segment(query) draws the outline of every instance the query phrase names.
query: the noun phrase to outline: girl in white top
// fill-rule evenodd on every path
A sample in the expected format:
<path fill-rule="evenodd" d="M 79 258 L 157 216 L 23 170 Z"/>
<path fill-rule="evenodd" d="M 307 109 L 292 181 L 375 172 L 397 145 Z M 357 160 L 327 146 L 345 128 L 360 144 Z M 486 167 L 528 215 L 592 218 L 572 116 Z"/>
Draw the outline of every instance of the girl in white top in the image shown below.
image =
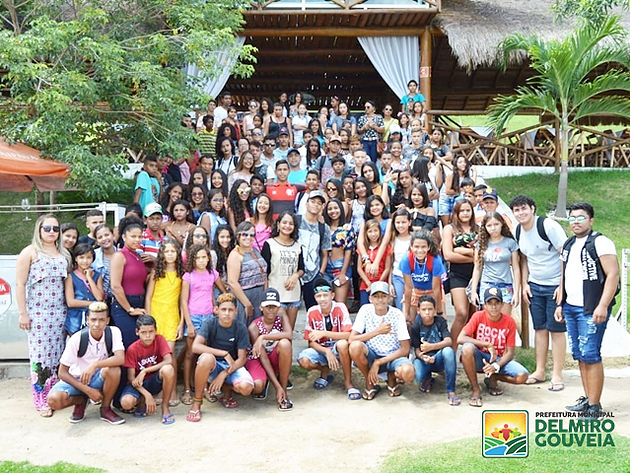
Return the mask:
<path fill-rule="evenodd" d="M 390 277 L 390 288 L 393 292 L 394 301 L 397 308 L 402 310 L 402 303 L 404 287 L 404 277 L 402 272 L 399 268 L 400 262 L 407 256 L 410 244 L 411 236 L 410 232 L 411 226 L 411 217 L 409 213 L 406 209 L 399 209 L 393 215 L 389 224 L 388 230 L 391 230 L 392 251 L 393 259 L 393 268 Z"/>

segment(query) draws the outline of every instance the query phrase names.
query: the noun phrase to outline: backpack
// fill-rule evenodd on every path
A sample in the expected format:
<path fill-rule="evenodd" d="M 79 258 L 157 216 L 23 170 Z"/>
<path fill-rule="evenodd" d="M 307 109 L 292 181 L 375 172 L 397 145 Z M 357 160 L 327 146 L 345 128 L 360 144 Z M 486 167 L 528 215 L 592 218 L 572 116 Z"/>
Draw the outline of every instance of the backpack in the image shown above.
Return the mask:
<path fill-rule="evenodd" d="M 78 353 L 78 357 L 81 358 L 86 354 L 89 338 L 89 327 L 85 327 L 81 330 L 80 343 Z M 112 345 L 112 332 L 110 327 L 106 326 L 104 334 L 105 338 L 105 343 L 108 356 L 109 357 L 113 356 Z"/>
<path fill-rule="evenodd" d="M 536 222 L 536 226 L 539 237 L 544 241 L 549 242 L 548 250 L 551 251 L 555 249 L 549 238 L 544 227 L 544 222 L 547 217 L 539 217 Z M 517 242 L 520 246 L 520 237 L 522 228 L 521 224 L 517 224 L 515 231 L 515 238 Z"/>

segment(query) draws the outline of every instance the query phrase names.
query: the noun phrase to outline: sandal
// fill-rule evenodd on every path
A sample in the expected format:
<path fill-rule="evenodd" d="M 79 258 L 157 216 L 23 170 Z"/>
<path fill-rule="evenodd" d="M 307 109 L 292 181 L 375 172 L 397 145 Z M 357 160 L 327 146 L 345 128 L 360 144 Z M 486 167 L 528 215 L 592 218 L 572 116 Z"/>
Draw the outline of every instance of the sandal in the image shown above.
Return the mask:
<path fill-rule="evenodd" d="M 419 391 L 423 393 L 430 393 L 435 382 L 435 378 L 430 378 L 424 381 L 423 381 L 419 387 Z"/>
<path fill-rule="evenodd" d="M 484 384 L 486 385 L 488 392 L 491 396 L 498 396 L 502 395 L 504 391 L 496 385 L 492 385 L 491 386 L 489 377 L 484 379 Z"/>
<path fill-rule="evenodd" d="M 380 385 L 376 384 L 373 388 L 368 390 L 367 387 L 364 391 L 362 395 L 362 399 L 370 401 L 373 400 L 380 391 L 381 389 Z"/>
<path fill-rule="evenodd" d="M 347 390 L 347 394 L 348 400 L 358 400 L 362 398 L 361 393 L 357 388 L 353 387 L 352 387 Z"/>
<path fill-rule="evenodd" d="M 190 389 L 185 389 L 181 397 L 181 402 L 185 405 L 191 405 L 193 401 L 193 398 Z"/>
<path fill-rule="evenodd" d="M 483 405 L 482 397 L 472 397 L 470 398 L 469 399 L 469 405 L 475 407 L 482 407 Z"/>
<path fill-rule="evenodd" d="M 186 420 L 190 422 L 199 422 L 201 419 L 201 413 L 200 409 L 196 410 L 189 410 L 186 416 Z"/>
<path fill-rule="evenodd" d="M 400 386 L 401 385 L 397 384 L 393 386 L 391 386 L 387 385 L 388 393 L 389 397 L 398 397 L 401 395 L 401 391 Z"/>
<path fill-rule="evenodd" d="M 147 411 L 146 407 L 142 407 L 144 408 L 136 408 L 133 414 L 133 417 L 137 418 L 141 418 L 146 417 L 147 413 Z"/>
<path fill-rule="evenodd" d="M 448 402 L 450 406 L 459 406 L 461 403 L 461 401 L 459 397 L 455 396 L 449 396 L 448 398 Z"/>
<path fill-rule="evenodd" d="M 175 418 L 174 414 L 171 413 L 167 415 L 162 415 L 162 424 L 165 425 L 170 425 L 174 423 L 175 422 Z"/>
<path fill-rule="evenodd" d="M 254 393 L 251 395 L 254 400 L 265 400 L 267 397 L 268 389 L 269 385 L 269 381 L 267 381 L 263 390 L 259 393 Z"/>
<path fill-rule="evenodd" d="M 564 383 L 555 383 L 551 382 L 550 386 L 548 388 L 549 391 L 554 392 L 558 392 L 564 390 Z"/>
<path fill-rule="evenodd" d="M 313 384 L 313 388 L 317 390 L 322 390 L 326 388 L 334 379 L 334 376 L 331 374 L 329 374 L 326 379 L 320 377 L 315 380 Z"/>
<path fill-rule="evenodd" d="M 49 406 L 48 408 L 44 408 L 38 411 L 39 415 L 43 418 L 49 418 L 53 416 L 53 411 Z"/>
<path fill-rule="evenodd" d="M 532 385 L 542 383 L 546 380 L 542 379 L 540 379 L 533 376 L 529 376 L 524 384 L 528 385 Z"/>
<path fill-rule="evenodd" d="M 205 390 L 204 395 L 207 401 L 211 403 L 213 403 L 217 402 L 218 398 L 221 396 L 222 392 L 210 393 L 209 391 Z"/>
<path fill-rule="evenodd" d="M 224 407 L 229 409 L 238 407 L 239 405 L 238 401 L 232 398 L 228 398 L 220 397 L 222 398 L 218 398 L 218 400 Z"/>
<path fill-rule="evenodd" d="M 286 398 L 279 403 L 278 404 L 278 409 L 283 412 L 292 410 L 293 406 L 293 404 L 290 399 Z"/>
<path fill-rule="evenodd" d="M 180 403 L 181 402 L 177 399 L 170 399 L 168 403 L 168 406 L 171 407 L 177 407 Z"/>

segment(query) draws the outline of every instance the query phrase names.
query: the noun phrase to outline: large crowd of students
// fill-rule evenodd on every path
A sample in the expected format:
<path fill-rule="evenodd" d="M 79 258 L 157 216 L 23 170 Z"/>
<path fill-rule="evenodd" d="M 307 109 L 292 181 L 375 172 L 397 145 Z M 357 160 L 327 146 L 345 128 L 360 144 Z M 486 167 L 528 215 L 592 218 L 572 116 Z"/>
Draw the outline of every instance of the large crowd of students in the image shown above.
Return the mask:
<path fill-rule="evenodd" d="M 484 405 L 477 375 L 482 372 L 488 395 L 498 396 L 504 393 L 498 382 L 533 384 L 544 381 L 548 344 L 551 336 L 553 363 L 549 391 L 561 391 L 565 340 L 562 304 L 585 305 L 573 286 L 562 291 L 563 264 L 560 252 L 568 239 L 559 223 L 535 215 L 535 201 L 521 194 L 510 203 L 518 225 L 499 212 L 497 191 L 480 182 L 471 162 L 447 148 L 441 128 L 427 132 L 422 96 L 413 80 L 397 114 L 389 103 L 379 115 L 372 100 L 365 103 L 365 113 L 355 118 L 337 96 L 310 118 L 299 92 L 290 106 L 284 93 L 278 102 L 251 100 L 241 120 L 228 92 L 209 105 L 207 114 L 183 120 L 183 126 L 197 127 L 198 149 L 185 158 L 146 155 L 124 218 L 112 229 L 98 209 L 86 212 L 86 235 L 50 214 L 38 218 L 31 244 L 19 255 L 16 275 L 21 328 L 28 331 L 34 402 L 42 417 L 72 405 L 71 423 L 83 420 L 88 399 L 100 405 L 100 418 L 116 425 L 125 421 L 110 405 L 139 417 L 156 412 L 160 400 L 163 424 L 176 421 L 170 409 L 181 402 L 191 406 L 185 419 L 199 422 L 204 399 L 232 409 L 240 404 L 234 393 L 264 400 L 271 384 L 279 410 L 288 412 L 294 406 L 289 396 L 293 338 L 299 306 L 307 308 L 304 338 L 309 345 L 296 358 L 301 367 L 319 372 L 312 388 L 326 389 L 341 368 L 346 398 L 373 400 L 385 379 L 388 396 L 399 397 L 405 384 L 416 382 L 423 393 L 431 392 L 434 372 L 444 372 L 448 404 L 456 406 L 462 403 L 456 392 L 457 355 L 461 346 L 461 363 L 473 390 L 467 404 L 477 407 Z M 531 304 L 536 343 L 536 370 L 531 374 L 513 358 L 517 328 L 510 314 L 522 299 Z M 601 389 L 590 387 L 576 409 L 599 415 Z M 580 203 L 570 221 L 574 230 L 593 216 L 592 207 Z M 582 346 L 573 348 L 574 356 L 588 364 L 598 362 L 599 346 L 586 356 Z M 598 257 L 615 254 L 612 241 L 598 237 Z M 448 294 L 456 311 L 449 329 L 444 313 Z M 353 364 L 364 378 L 359 389 L 351 377 Z M 593 307 L 609 304 L 607 289 Z M 174 345 L 183 338 L 185 342 L 178 357 Z M 613 268 L 606 262 L 602 274 L 609 277 Z M 582 336 L 582 323 L 569 329 Z M 181 393 L 176 379 L 181 368 Z"/>

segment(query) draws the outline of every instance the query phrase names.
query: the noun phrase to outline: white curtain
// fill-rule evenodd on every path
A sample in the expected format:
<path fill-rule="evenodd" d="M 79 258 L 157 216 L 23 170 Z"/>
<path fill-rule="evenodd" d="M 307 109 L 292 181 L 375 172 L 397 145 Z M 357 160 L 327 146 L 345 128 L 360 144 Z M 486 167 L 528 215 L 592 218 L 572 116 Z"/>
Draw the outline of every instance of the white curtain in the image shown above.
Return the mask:
<path fill-rule="evenodd" d="M 359 43 L 375 68 L 394 93 L 400 98 L 407 94 L 407 83 L 413 79 L 419 82 L 419 69 L 420 57 L 418 36 L 400 36 L 398 37 L 358 37 Z"/>
<path fill-rule="evenodd" d="M 203 86 L 203 90 L 209 95 L 214 98 L 221 92 L 228 80 L 233 66 L 236 61 L 236 56 L 232 53 L 230 49 L 209 52 L 209 54 L 216 55 L 216 62 L 222 66 L 222 70 L 217 76 L 210 80 Z M 196 64 L 188 64 L 186 67 L 186 76 L 199 77 L 199 70 Z M 235 39 L 235 45 L 241 47 L 245 41 L 245 37 L 240 36 Z"/>

